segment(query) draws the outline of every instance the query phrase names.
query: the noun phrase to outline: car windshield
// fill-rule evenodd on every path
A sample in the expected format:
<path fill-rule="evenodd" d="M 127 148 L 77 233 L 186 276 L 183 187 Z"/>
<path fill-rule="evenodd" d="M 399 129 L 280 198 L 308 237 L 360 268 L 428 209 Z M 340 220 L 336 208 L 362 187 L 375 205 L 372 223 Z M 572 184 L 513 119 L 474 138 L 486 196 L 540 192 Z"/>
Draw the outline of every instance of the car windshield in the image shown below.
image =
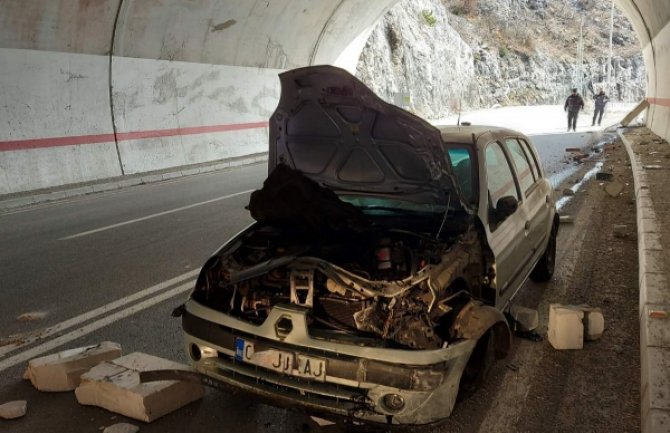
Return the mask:
<path fill-rule="evenodd" d="M 425 204 L 383 197 L 375 197 L 351 195 L 340 195 L 339 198 L 344 201 L 353 205 L 365 213 L 370 215 L 401 214 L 419 214 L 426 215 L 443 214 L 448 207 L 444 205 Z"/>

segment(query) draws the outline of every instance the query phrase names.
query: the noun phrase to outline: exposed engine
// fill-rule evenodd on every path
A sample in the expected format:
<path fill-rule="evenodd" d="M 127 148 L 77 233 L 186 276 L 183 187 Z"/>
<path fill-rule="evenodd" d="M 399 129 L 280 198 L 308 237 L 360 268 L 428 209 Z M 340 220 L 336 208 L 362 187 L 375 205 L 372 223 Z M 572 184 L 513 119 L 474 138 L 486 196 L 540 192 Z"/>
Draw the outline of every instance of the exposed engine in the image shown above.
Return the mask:
<path fill-rule="evenodd" d="M 481 272 L 481 263 L 471 261 L 476 255 L 465 251 L 477 250 L 475 235 L 464 236 L 451 246 L 414 233 L 399 231 L 389 231 L 368 237 L 358 236 L 323 244 L 317 244 L 287 236 L 285 232 L 266 226 L 250 232 L 235 244 L 229 254 L 215 257 L 199 282 L 198 300 L 216 309 L 257 324 L 264 322 L 270 308 L 279 303 L 299 305 L 312 310 L 313 327 L 378 336 L 406 347 L 421 349 L 441 347 L 448 338 L 448 332 L 443 320 L 453 308 L 449 303 L 459 303 L 459 291 L 466 286 L 449 285 L 458 278 L 464 281 Z"/>
<path fill-rule="evenodd" d="M 282 303 L 311 309 L 311 328 L 372 337 L 383 342 L 416 349 L 439 348 L 449 340 L 451 312 L 471 296 L 470 288 L 482 286 L 486 267 L 482 258 L 482 250 L 476 230 L 466 215 L 453 216 L 446 225 L 443 218 L 396 216 L 381 223 L 372 219 L 350 204 L 343 202 L 331 191 L 318 185 L 295 170 L 280 165 L 265 182 L 262 189 L 252 194 L 249 210 L 258 223 L 227 246 L 207 263 L 198 281 L 193 298 L 215 309 L 257 324 L 262 323 L 273 306 Z M 438 225 L 440 230 L 436 236 L 433 231 Z"/>

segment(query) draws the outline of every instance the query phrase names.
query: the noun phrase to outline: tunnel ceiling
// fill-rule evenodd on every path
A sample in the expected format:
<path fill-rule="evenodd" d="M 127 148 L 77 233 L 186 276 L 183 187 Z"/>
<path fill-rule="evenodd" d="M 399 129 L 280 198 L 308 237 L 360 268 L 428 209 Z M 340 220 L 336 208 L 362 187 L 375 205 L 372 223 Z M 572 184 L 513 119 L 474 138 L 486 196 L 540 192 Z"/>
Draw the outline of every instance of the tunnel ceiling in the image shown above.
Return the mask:
<path fill-rule="evenodd" d="M 10 0 L 0 2 L 0 43 L 3 48 L 17 48 L 105 55 L 112 49 L 117 56 L 243 66 L 278 68 L 283 69 L 319 63 L 334 63 L 341 52 L 361 34 L 367 31 L 397 0 L 368 1 L 364 0 L 292 0 L 280 1 L 262 0 L 239 2 L 211 0 Z M 670 18 L 670 3 L 666 0 L 615 0 L 632 21 L 643 47 L 664 28 Z"/>
<path fill-rule="evenodd" d="M 395 1 L 387 0 L 369 2 L 364 0 L 332 1 L 323 0 L 271 1 L 267 0 L 238 2 L 207 0 L 12 0 L 8 2 L 0 2 L 0 43 L 3 48 L 34 49 L 104 55 L 112 51 L 117 56 L 214 64 L 287 69 L 317 63 L 333 63 L 341 52 L 362 33 L 369 29 Z"/>
<path fill-rule="evenodd" d="M 23 149 L 26 144 L 11 141 L 24 139 L 75 136 L 82 142 L 93 135 L 117 147 L 109 157 L 122 159 L 123 153 L 167 145 L 169 139 L 137 142 L 130 139 L 146 129 L 172 135 L 187 125 L 192 136 L 200 135 L 201 128 L 261 128 L 275 107 L 278 96 L 277 73 L 282 70 L 316 64 L 335 64 L 352 70 L 367 38 L 376 23 L 398 0 L 77 0 L 0 0 L 0 97 L 6 102 L 0 109 L 0 118 L 8 119 L 0 129 L 0 145 L 5 140 L 4 149 Z M 648 99 L 651 104 L 646 123 L 661 136 L 670 138 L 670 81 L 664 76 L 670 65 L 670 0 L 615 0 L 631 21 L 639 38 L 648 76 Z M 229 135 L 231 152 L 216 139 L 202 136 L 187 154 L 203 159 L 215 148 L 217 158 L 250 151 Z M 260 132 L 249 141 L 259 150 Z M 186 163 L 175 156 L 171 166 Z M 120 162 L 122 173 L 127 168 Z"/>

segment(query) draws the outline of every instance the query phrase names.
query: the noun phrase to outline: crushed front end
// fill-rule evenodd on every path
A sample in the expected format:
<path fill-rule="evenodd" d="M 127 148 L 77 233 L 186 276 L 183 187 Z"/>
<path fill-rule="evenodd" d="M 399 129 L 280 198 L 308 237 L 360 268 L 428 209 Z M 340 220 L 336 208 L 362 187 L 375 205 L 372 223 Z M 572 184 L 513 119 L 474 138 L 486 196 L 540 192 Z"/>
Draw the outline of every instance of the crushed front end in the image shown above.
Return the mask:
<path fill-rule="evenodd" d="M 493 308 L 495 291 L 490 286 L 494 264 L 475 210 L 464 200 L 451 172 L 451 166 L 438 131 L 432 125 L 381 100 L 348 72 L 329 66 L 318 66 L 281 73 L 282 99 L 270 121 L 269 175 L 261 189 L 252 193 L 248 209 L 256 223 L 231 240 L 204 265 L 190 299 L 182 309 L 186 348 L 196 369 L 219 383 L 263 397 L 272 403 L 302 409 L 326 418 L 343 417 L 359 422 L 419 425 L 435 423 L 449 416 L 455 403 L 463 371 L 472 352 L 490 328 L 500 329 L 496 351 L 503 353 L 510 335 L 501 313 Z"/>
<path fill-rule="evenodd" d="M 258 222 L 234 238 L 205 264 L 190 300 L 186 303 L 182 317 L 187 349 L 196 370 L 222 383 L 263 397 L 275 404 L 302 408 L 311 413 L 345 417 L 359 421 L 398 424 L 430 424 L 449 416 L 457 397 L 461 375 L 479 336 L 472 322 L 472 307 L 488 308 L 476 299 L 477 289 L 485 286 L 485 254 L 472 218 L 468 214 L 449 215 L 449 224 L 439 224 L 445 216 L 390 211 L 365 213 L 292 170 L 280 167 L 265 183 L 276 188 L 271 192 L 280 204 L 294 199 L 292 206 L 272 204 L 261 190 L 251 197 L 250 210 Z M 299 199 L 306 194 L 311 200 Z"/>

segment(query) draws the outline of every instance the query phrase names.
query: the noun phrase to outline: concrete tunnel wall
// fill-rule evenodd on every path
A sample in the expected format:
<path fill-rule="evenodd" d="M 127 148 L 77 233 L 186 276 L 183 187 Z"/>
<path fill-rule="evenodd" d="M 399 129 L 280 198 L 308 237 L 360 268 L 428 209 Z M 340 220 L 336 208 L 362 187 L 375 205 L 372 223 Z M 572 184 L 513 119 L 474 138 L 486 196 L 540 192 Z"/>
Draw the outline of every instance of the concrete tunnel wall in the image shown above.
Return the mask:
<path fill-rule="evenodd" d="M 259 0 L 239 2 L 211 0 L 3 0 L 0 9 L 0 195 L 203 162 L 267 151 L 267 122 L 279 95 L 277 74 L 283 70 L 306 65 L 329 63 L 352 69 L 375 22 L 398 0 L 367 1 L 363 0 Z M 670 3 L 666 0 L 617 0 L 621 8 L 628 14 L 640 38 L 648 71 L 650 110 L 647 122 L 657 134 L 670 138 L 670 83 L 664 72 L 670 67 Z"/>
<path fill-rule="evenodd" d="M 346 52 L 351 45 L 356 58 L 375 22 L 393 1 L 350 0 L 337 2 L 322 0 L 273 1 L 161 0 L 5 0 L 0 3 L 0 165 L 0 195 L 258 153 L 267 151 L 267 122 L 279 98 L 279 71 L 320 62 L 347 65 Z"/>

